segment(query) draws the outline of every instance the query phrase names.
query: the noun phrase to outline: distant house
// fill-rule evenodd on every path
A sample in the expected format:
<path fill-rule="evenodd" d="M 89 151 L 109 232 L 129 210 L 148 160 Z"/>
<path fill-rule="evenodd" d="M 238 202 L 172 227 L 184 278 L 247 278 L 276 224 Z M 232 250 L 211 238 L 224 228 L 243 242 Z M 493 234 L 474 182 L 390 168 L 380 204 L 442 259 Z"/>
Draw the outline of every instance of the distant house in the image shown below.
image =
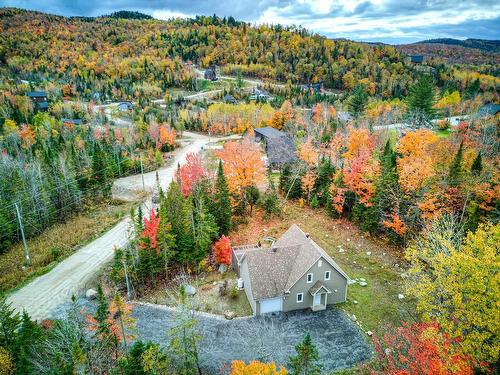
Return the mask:
<path fill-rule="evenodd" d="M 66 124 L 80 125 L 82 124 L 82 120 L 80 119 L 76 119 L 62 118 L 61 121 Z"/>
<path fill-rule="evenodd" d="M 120 111 L 128 111 L 132 109 L 133 107 L 133 106 L 132 102 L 129 101 L 125 101 L 118 104 L 117 107 Z"/>
<path fill-rule="evenodd" d="M 258 88 L 254 87 L 252 91 L 252 93 L 249 98 L 249 100 L 254 100 L 263 102 L 267 102 L 269 100 L 270 96 L 269 92 L 265 91 L 267 90 L 262 90 Z"/>
<path fill-rule="evenodd" d="M 343 111 L 337 111 L 337 120 L 341 122 L 348 122 L 352 120 L 353 119 L 351 115 L 347 112 Z"/>
<path fill-rule="evenodd" d="M 266 127 L 262 128 L 258 128 L 254 129 L 255 137 L 255 141 L 263 143 L 265 148 L 268 164 L 275 168 L 280 168 L 286 164 L 295 162 L 297 158 L 295 151 L 295 145 L 292 138 L 287 134 L 271 127 Z"/>
<path fill-rule="evenodd" d="M 320 93 L 323 87 L 323 81 L 319 81 L 319 82 L 307 84 L 302 84 L 300 87 L 302 91 L 312 91 L 315 93 Z"/>
<path fill-rule="evenodd" d="M 232 248 L 232 257 L 233 267 L 239 276 L 242 285 L 253 311 L 254 315 L 283 311 L 289 311 L 307 309 L 314 311 L 325 310 L 328 305 L 345 302 L 347 295 L 348 276 L 341 268 L 327 253 L 294 223 L 270 248 L 263 248 L 256 245 L 250 245 Z"/>
<path fill-rule="evenodd" d="M 212 81 L 217 81 L 218 79 L 216 73 L 216 67 L 215 65 L 211 65 L 208 69 L 205 70 L 204 75 L 204 79 Z"/>
<path fill-rule="evenodd" d="M 223 99 L 225 103 L 232 104 L 236 104 L 237 102 L 238 101 L 234 98 L 235 97 L 229 94 L 226 94 Z"/>
<path fill-rule="evenodd" d="M 33 102 L 36 110 L 41 111 L 48 111 L 48 103 L 47 96 L 45 92 L 46 91 L 34 91 L 32 92 L 28 92 L 27 95 Z"/>
<path fill-rule="evenodd" d="M 500 114 L 500 104 L 488 103 L 490 104 L 486 104 L 479 109 L 477 113 L 478 118 L 479 117 L 494 117 Z"/>
<path fill-rule="evenodd" d="M 424 56 L 422 55 L 410 55 L 410 60 L 412 63 L 419 64 L 423 63 L 424 59 Z"/>

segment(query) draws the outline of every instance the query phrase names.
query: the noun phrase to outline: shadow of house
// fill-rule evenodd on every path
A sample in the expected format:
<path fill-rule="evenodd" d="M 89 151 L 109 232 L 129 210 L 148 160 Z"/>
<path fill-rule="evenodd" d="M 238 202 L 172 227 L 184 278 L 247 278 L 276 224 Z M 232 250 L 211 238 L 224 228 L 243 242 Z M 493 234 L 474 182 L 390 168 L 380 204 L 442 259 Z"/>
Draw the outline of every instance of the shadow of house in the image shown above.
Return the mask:
<path fill-rule="evenodd" d="M 27 95 L 32 101 L 36 110 L 41 111 L 43 112 L 48 111 L 48 102 L 46 93 L 43 91 L 34 91 L 32 92 L 28 92 Z"/>

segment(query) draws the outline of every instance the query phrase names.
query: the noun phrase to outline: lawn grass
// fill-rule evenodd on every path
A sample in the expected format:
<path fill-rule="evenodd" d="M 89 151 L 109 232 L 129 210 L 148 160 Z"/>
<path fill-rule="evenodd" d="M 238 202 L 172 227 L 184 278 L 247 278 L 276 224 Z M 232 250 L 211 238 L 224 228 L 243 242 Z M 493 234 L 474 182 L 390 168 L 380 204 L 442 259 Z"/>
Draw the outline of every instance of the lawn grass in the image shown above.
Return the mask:
<path fill-rule="evenodd" d="M 0 296 L 24 285 L 32 279 L 49 271 L 59 262 L 73 253 L 78 249 L 101 235 L 128 214 L 131 204 L 117 201 L 110 201 L 87 207 L 80 213 L 70 218 L 66 222 L 53 225 L 38 236 L 27 240 L 32 264 L 23 271 L 22 267 L 24 263 L 24 252 L 22 243 L 17 243 L 8 251 L 0 256 Z"/>
<path fill-rule="evenodd" d="M 453 132 L 454 131 L 450 128 L 442 130 L 437 130 L 436 133 L 439 138 L 448 138 Z"/>

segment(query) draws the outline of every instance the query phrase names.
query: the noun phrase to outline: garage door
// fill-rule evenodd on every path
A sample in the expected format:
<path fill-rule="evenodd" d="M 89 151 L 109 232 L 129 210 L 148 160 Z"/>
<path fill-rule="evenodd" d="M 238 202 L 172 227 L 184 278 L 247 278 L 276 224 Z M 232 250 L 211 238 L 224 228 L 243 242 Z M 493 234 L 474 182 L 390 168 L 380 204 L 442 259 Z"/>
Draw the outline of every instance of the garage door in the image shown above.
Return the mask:
<path fill-rule="evenodd" d="M 276 298 L 261 300 L 260 305 L 260 312 L 261 314 L 274 312 L 278 311 L 282 311 L 282 299 L 283 298 L 280 297 Z"/>

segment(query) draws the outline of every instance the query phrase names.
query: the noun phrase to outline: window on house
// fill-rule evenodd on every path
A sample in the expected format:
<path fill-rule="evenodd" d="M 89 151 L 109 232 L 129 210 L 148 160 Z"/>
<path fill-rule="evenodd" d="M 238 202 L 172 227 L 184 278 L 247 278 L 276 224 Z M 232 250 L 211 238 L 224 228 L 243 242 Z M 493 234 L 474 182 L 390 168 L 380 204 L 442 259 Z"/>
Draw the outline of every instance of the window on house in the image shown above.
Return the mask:
<path fill-rule="evenodd" d="M 297 303 L 299 303 L 303 302 L 303 293 L 297 293 Z"/>
<path fill-rule="evenodd" d="M 325 274 L 325 280 L 330 280 L 331 275 L 330 271 L 326 271 Z"/>
<path fill-rule="evenodd" d="M 319 260 L 318 263 L 318 267 L 322 267 L 322 260 Z"/>
<path fill-rule="evenodd" d="M 313 273 L 309 273 L 308 275 L 307 273 L 307 283 L 311 283 L 313 280 Z"/>

